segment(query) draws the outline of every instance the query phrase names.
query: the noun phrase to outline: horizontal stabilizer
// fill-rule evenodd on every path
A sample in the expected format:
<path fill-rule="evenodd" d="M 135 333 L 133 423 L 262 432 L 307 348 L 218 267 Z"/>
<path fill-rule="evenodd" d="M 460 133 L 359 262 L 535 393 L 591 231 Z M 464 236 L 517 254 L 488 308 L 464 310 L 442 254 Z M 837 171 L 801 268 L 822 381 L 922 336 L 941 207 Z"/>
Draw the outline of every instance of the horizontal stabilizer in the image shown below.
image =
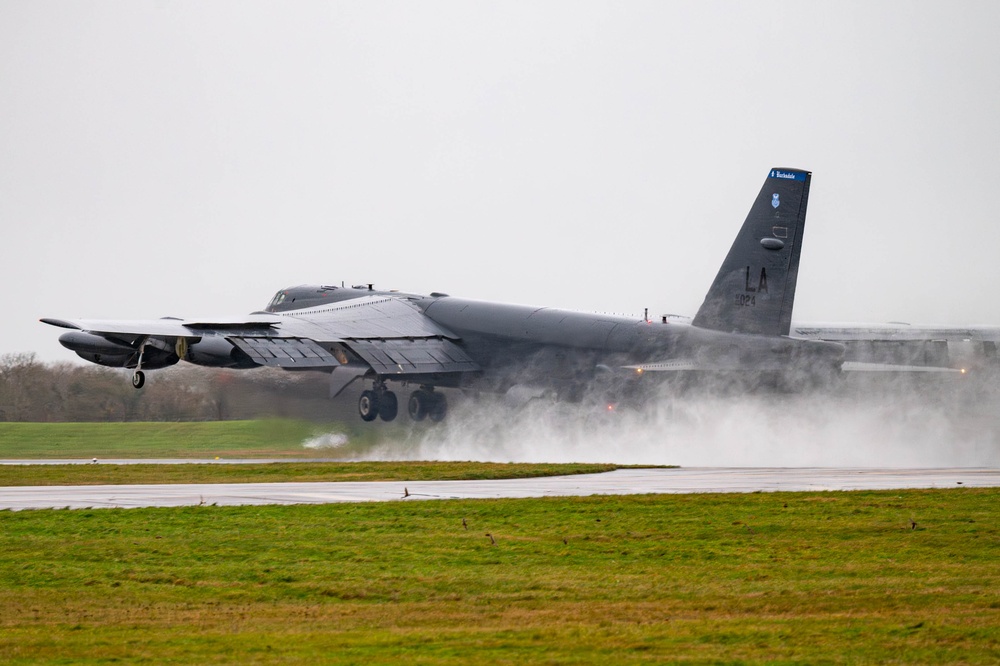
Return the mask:
<path fill-rule="evenodd" d="M 673 361 L 662 362 L 621 366 L 625 369 L 640 373 L 649 372 L 671 372 L 701 370 L 707 370 L 704 364 L 694 361 L 677 360 Z"/>

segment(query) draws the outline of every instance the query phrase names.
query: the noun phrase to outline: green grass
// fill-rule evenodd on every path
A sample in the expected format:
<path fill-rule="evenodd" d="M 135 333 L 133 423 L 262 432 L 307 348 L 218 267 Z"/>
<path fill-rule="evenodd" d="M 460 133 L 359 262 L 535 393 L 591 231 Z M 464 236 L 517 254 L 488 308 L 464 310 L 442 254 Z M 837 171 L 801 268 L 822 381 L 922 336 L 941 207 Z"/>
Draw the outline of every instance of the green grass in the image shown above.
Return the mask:
<path fill-rule="evenodd" d="M 274 419 L 270 420 L 197 422 L 111 423 L 0 423 L 0 458 L 21 459 L 96 458 L 151 458 L 174 457 L 186 458 L 241 457 L 321 457 L 330 455 L 329 451 L 305 449 L 303 445 L 306 440 L 324 431 L 347 432 L 342 426 L 325 427 L 304 421 Z M 352 441 L 373 436 L 369 433 L 350 433 Z"/>
<path fill-rule="evenodd" d="M 1000 658 L 1000 532 L 997 489 L 608 497 L 523 500 L 400 502 L 311 506 L 0 512 L 0 663 L 414 663 L 754 663 L 997 663 Z"/>
<path fill-rule="evenodd" d="M 349 456 L 371 444 L 377 435 L 368 429 L 350 433 L 344 426 L 315 424 L 289 420 L 141 423 L 0 423 L 0 458 L 38 460 L 52 459 L 165 458 L 201 459 L 228 458 L 297 458 Z M 0 486 L 174 483 L 224 483 L 305 481 L 377 481 L 400 480 L 494 479 L 605 472 L 621 466 L 594 464 L 533 464 L 404 462 L 394 463 L 344 463 L 315 461 L 228 465 L 224 464 L 172 465 L 136 464 L 0 466 Z M 316 435 L 333 431 L 350 435 L 350 442 L 338 450 L 304 448 L 304 442 Z"/>
<path fill-rule="evenodd" d="M 430 462 L 361 462 L 341 463 L 319 462 L 281 462 L 257 464 L 191 464 L 169 465 L 145 464 L 6 465 L 0 466 L 0 486 L 16 486 L 122 484 L 303 482 L 485 479 L 527 478 L 532 477 L 607 472 L 624 466 L 609 464 L 519 464 L 464 462 L 458 463 Z"/>

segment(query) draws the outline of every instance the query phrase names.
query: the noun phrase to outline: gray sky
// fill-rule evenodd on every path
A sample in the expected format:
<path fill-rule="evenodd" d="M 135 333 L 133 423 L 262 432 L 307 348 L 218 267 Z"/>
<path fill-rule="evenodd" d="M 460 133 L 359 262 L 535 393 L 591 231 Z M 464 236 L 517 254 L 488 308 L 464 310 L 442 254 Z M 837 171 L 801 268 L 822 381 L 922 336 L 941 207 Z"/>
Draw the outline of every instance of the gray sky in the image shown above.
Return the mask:
<path fill-rule="evenodd" d="M 1000 322 L 1000 212 L 1000 6 L 995 2 L 417 2 L 64 2 L 0 0 L 0 272 L 4 318 L 0 354 L 35 350 L 44 361 L 76 358 L 57 344 L 59 331 L 36 322 L 39 317 L 134 318 L 244 313 L 262 308 L 278 288 L 301 283 L 374 283 L 379 287 L 605 312 L 694 314 L 771 166 L 806 168 L 814 173 L 795 310 L 801 321 L 907 321 L 950 325 Z"/>

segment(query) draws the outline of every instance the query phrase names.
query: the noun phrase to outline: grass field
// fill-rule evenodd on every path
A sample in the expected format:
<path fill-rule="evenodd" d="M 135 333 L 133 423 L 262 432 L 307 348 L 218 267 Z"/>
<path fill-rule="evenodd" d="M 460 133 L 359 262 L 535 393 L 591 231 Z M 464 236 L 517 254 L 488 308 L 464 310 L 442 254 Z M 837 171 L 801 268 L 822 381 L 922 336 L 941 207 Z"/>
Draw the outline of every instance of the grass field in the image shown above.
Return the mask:
<path fill-rule="evenodd" d="M 256 507 L 0 512 L 0 660 L 4 663 L 438 663 L 775 663 L 997 663 L 1000 659 L 1000 490 L 956 489 L 950 490 L 613 497 Z"/>
<path fill-rule="evenodd" d="M 320 462 L 283 462 L 258 464 L 190 464 L 172 465 L 134 464 L 116 465 L 112 464 L 36 465 L 0 465 L 0 486 L 198 483 L 233 483 L 296 482 L 490 479 L 518 478 L 606 472 L 624 467 L 610 464 L 522 464 L 464 462 L 458 463 L 430 462 L 364 462 L 342 463 Z"/>
<path fill-rule="evenodd" d="M 91 458 L 152 458 L 175 457 L 185 458 L 286 457 L 328 457 L 331 452 L 306 448 L 304 444 L 310 437 L 330 429 L 310 422 L 276 419 L 249 421 L 176 422 L 139 423 L 125 422 L 101 423 L 0 423 L 0 458 L 16 459 Z M 350 432 L 351 439 L 362 441 L 374 435 L 369 431 Z M 341 432 L 347 432 L 343 427 L 335 426 Z"/>
<path fill-rule="evenodd" d="M 370 432 L 352 433 L 347 451 L 311 450 L 302 444 L 319 433 L 334 430 L 347 433 L 343 426 L 319 426 L 298 420 L 240 421 L 164 423 L 0 423 L 0 458 L 43 460 L 47 459 L 168 458 L 201 459 L 228 458 L 305 458 L 350 453 L 351 446 L 362 447 L 374 437 Z M 621 466 L 594 464 L 503 464 L 499 463 L 371 462 L 342 463 L 317 461 L 227 465 L 80 464 L 31 466 L 11 465 L 0 466 L 0 486 L 174 483 L 222 483 L 481 479 L 518 478 L 611 471 Z"/>

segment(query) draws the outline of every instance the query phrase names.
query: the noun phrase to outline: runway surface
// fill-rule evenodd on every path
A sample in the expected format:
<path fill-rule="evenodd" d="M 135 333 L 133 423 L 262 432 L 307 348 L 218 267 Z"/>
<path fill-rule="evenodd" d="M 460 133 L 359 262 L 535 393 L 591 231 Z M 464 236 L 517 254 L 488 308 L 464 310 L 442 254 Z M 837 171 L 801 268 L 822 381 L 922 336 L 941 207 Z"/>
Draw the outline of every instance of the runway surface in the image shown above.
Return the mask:
<path fill-rule="evenodd" d="M 947 468 L 927 469 L 762 468 L 683 468 L 679 469 L 622 469 L 609 473 L 503 480 L 207 484 L 0 487 L 0 509 L 172 507 L 198 505 L 312 504 L 346 502 L 506 498 L 640 494 L 781 491 L 830 491 L 882 489 L 980 487 L 1000 487 L 1000 469 Z"/>

